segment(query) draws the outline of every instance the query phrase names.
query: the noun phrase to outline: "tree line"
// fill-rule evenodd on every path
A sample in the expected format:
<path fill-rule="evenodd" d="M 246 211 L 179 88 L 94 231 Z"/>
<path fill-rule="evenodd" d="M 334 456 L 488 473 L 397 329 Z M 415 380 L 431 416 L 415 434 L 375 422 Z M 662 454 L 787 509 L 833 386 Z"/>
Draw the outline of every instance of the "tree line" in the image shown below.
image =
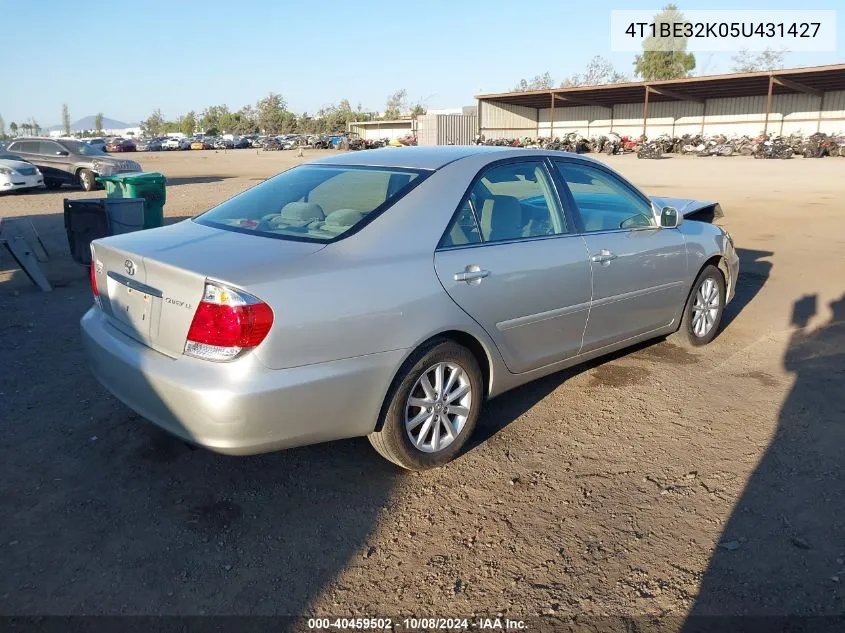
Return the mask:
<path fill-rule="evenodd" d="M 225 104 L 206 107 L 202 112 L 191 111 L 175 119 L 167 120 L 158 108 L 140 124 L 144 135 L 157 136 L 175 132 L 180 132 L 189 136 L 200 130 L 209 135 L 228 133 L 242 135 L 259 133 L 272 134 L 303 133 L 308 134 L 344 131 L 348 122 L 395 119 L 405 114 L 415 117 L 426 113 L 425 107 L 419 102 L 409 105 L 406 90 L 401 88 L 388 97 L 383 114 L 363 110 L 360 104 L 354 109 L 347 98 L 322 108 L 312 115 L 307 112 L 299 114 L 290 111 L 286 101 L 282 95 L 272 92 L 254 105 L 246 105 L 233 112 Z"/>
<path fill-rule="evenodd" d="M 407 89 L 399 89 L 387 98 L 383 114 L 365 111 L 359 103 L 354 109 L 347 98 L 322 108 L 312 115 L 306 112 L 299 114 L 290 111 L 283 96 L 273 91 L 254 105 L 246 105 L 235 111 L 231 111 L 226 104 L 207 107 L 201 112 L 192 111 L 169 121 L 158 108 L 140 123 L 143 135 L 157 136 L 180 131 L 189 137 L 200 130 L 210 135 L 229 133 L 243 135 L 257 133 L 275 134 L 294 133 L 310 134 L 344 131 L 350 121 L 389 120 L 408 115 L 414 118 L 427 112 L 421 101 L 409 103 Z M 24 135 L 40 135 L 44 130 L 33 118 L 24 123 L 10 122 L 9 129 L 11 136 Z M 72 134 L 69 106 L 63 103 L 61 115 L 63 132 L 67 136 Z M 100 135 L 103 131 L 103 113 L 98 113 L 95 117 L 93 130 L 82 131 L 83 135 Z M 6 124 L 0 115 L 0 138 L 6 138 Z"/>
<path fill-rule="evenodd" d="M 694 54 L 687 51 L 687 38 L 673 38 L 671 50 L 658 50 L 661 37 L 650 36 L 643 41 L 643 53 L 633 58 L 634 77 L 647 81 L 679 79 L 691 76 L 696 67 L 696 59 Z M 619 83 L 631 81 L 628 75 L 619 71 L 603 56 L 595 56 L 589 62 L 584 72 L 571 75 L 558 84 L 561 88 Z M 783 68 L 785 52 L 768 48 L 757 55 L 743 48 L 732 58 L 732 71 L 737 72 L 749 72 L 773 70 Z M 555 82 L 550 73 L 546 72 L 531 78 L 522 78 L 514 88 L 515 91 L 541 90 L 555 88 Z M 668 4 L 653 19 L 654 24 L 683 22 L 683 16 L 676 5 Z"/>

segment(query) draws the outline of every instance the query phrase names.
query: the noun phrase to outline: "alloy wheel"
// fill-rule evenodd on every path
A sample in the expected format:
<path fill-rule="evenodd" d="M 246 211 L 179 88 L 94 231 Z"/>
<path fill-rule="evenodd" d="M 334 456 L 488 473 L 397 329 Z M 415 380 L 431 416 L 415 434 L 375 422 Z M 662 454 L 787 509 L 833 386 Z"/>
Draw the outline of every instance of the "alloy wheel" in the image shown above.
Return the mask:
<path fill-rule="evenodd" d="M 720 310 L 720 296 L 719 287 L 715 280 L 711 277 L 707 277 L 702 282 L 696 292 L 692 310 L 691 328 L 694 335 L 700 338 L 707 336 L 714 326 Z"/>
<path fill-rule="evenodd" d="M 456 439 L 463 429 L 471 410 L 472 400 L 472 390 L 469 376 L 463 368 L 453 362 L 440 362 L 429 368 L 420 375 L 410 392 L 405 408 L 405 427 L 408 437 L 415 448 L 426 453 L 435 453 L 446 448 Z"/>

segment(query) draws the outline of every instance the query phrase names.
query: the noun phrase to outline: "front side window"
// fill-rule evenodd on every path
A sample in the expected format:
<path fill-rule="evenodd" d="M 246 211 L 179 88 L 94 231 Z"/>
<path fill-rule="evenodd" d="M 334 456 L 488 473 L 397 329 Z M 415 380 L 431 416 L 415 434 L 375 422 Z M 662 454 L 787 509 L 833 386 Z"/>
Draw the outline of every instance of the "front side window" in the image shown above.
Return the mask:
<path fill-rule="evenodd" d="M 555 235 L 567 232 L 565 220 L 556 202 L 545 167 L 539 162 L 520 162 L 494 166 L 485 171 L 470 193 L 470 197 L 480 223 L 482 237 L 485 242 L 490 242 Z"/>
<path fill-rule="evenodd" d="M 381 212 L 394 203 L 425 177 L 425 172 L 393 168 L 367 168 L 348 166 L 303 165 L 284 172 L 234 197 L 196 218 L 199 223 L 215 227 L 281 238 L 288 238 L 325 242 L 338 238 L 373 214 Z"/>
<path fill-rule="evenodd" d="M 618 179 L 604 170 L 589 165 L 555 161 L 555 165 L 560 175 L 566 183 L 574 199 L 584 225 L 585 232 L 657 227 L 651 205 Z"/>

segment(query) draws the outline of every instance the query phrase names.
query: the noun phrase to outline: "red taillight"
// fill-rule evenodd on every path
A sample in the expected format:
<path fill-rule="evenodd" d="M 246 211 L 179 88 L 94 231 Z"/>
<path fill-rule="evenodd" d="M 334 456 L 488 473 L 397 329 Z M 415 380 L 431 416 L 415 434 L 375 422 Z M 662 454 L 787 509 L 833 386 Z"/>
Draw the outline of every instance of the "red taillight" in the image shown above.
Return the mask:
<path fill-rule="evenodd" d="M 237 356 L 245 349 L 257 346 L 264 340 L 273 323 L 273 313 L 268 305 L 249 295 L 212 284 L 206 284 L 203 300 L 199 303 L 188 332 L 185 352 L 190 355 L 211 360 L 228 360 Z"/>
<path fill-rule="evenodd" d="M 89 268 L 90 279 L 90 283 L 92 292 L 95 299 L 99 297 L 99 293 L 97 283 L 95 263 L 96 262 L 92 261 Z"/>

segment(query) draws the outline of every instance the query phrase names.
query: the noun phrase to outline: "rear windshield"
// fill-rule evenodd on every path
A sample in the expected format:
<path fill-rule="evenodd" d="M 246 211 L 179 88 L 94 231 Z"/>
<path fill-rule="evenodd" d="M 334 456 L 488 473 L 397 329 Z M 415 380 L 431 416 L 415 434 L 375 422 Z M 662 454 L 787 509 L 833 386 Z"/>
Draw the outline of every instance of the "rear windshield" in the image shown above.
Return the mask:
<path fill-rule="evenodd" d="M 281 238 L 325 242 L 338 239 L 384 210 L 424 179 L 426 172 L 396 168 L 344 166 L 303 165 L 282 173 L 232 198 L 195 219 L 199 223 L 220 228 Z"/>

